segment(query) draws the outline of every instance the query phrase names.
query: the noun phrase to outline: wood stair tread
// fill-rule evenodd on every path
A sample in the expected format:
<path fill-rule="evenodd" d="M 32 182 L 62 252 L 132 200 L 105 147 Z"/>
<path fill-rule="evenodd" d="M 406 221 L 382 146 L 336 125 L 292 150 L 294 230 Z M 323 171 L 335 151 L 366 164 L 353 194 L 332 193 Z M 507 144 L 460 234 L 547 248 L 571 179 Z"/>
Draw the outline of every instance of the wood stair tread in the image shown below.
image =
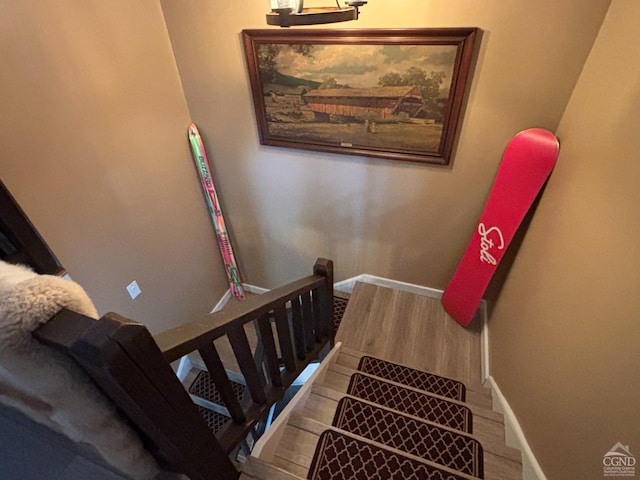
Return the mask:
<path fill-rule="evenodd" d="M 483 388 L 481 390 L 466 388 L 466 393 L 464 403 L 471 404 L 490 410 L 493 408 L 492 394 L 489 389 Z M 338 358 L 333 368 L 335 371 L 342 372 L 349 375 L 359 371 L 358 369 L 359 357 L 355 357 L 341 354 Z M 404 385 L 405 384 L 386 377 L 378 377 L 383 380 L 395 383 L 399 383 Z M 367 375 L 376 376 L 375 374 L 364 372 L 363 373 Z M 408 385 L 411 388 L 415 388 Z"/>
<path fill-rule="evenodd" d="M 290 470 L 301 471 L 288 462 L 279 462 L 282 466 L 275 464 L 270 464 L 252 456 L 250 456 L 244 464 L 242 470 L 242 474 L 256 480 L 302 480 L 306 478 L 306 471 L 303 475 L 298 475 Z"/>
<path fill-rule="evenodd" d="M 281 470 L 286 472 L 290 475 L 292 479 L 307 479 L 308 467 L 304 467 L 294 463 L 290 461 L 285 458 L 279 456 L 275 456 L 272 462 L 274 466 Z M 270 480 L 272 480 L 271 477 L 266 477 Z"/>
<path fill-rule="evenodd" d="M 504 423 L 503 415 L 490 409 L 485 406 L 479 406 L 475 403 L 458 401 L 429 392 L 411 387 L 385 379 L 378 379 L 387 383 L 400 386 L 409 390 L 418 392 L 456 404 L 468 407 L 471 411 L 474 417 L 479 416 L 497 422 Z M 328 370 L 323 380 L 323 384 L 341 392 L 347 392 L 352 375 L 356 373 L 374 378 L 379 378 L 334 363 Z"/>
<path fill-rule="evenodd" d="M 298 410 L 291 418 L 299 419 L 301 417 L 306 417 L 314 421 L 327 425 L 332 423 L 339 401 L 344 395 L 323 387 L 314 388 L 303 408 Z M 485 452 L 489 452 L 505 459 L 519 462 L 521 459 L 521 455 L 519 451 L 505 445 L 504 436 L 504 430 L 498 425 L 493 422 L 485 422 L 480 419 L 479 424 L 474 425 L 474 433 L 464 435 L 478 440 L 481 444 Z M 460 433 L 459 431 L 431 422 L 420 419 L 419 420 L 432 424 L 442 428 Z"/>
<path fill-rule="evenodd" d="M 521 462 L 520 453 L 516 450 L 503 446 L 502 450 L 498 453 L 485 448 L 484 453 L 484 478 L 501 480 L 506 479 L 516 479 L 521 478 Z M 291 417 L 289 425 L 308 432 L 318 436 L 324 431 L 328 429 L 340 430 L 328 424 L 326 424 L 300 414 L 296 414 Z M 368 443 L 379 444 L 352 434 L 349 435 L 360 438 Z M 384 445 L 388 449 L 405 454 L 408 454 L 401 450 L 397 450 Z M 439 465 L 434 462 L 427 462 Z"/>
<path fill-rule="evenodd" d="M 482 384 L 481 359 L 481 322 L 475 322 L 467 328 L 462 328 L 447 315 L 438 298 L 366 283 L 357 282 L 353 290 L 336 336 L 336 341 L 342 342 L 343 346 L 375 357 L 462 381 L 467 387 L 475 389 Z"/>
<path fill-rule="evenodd" d="M 496 442 L 503 445 L 505 441 L 504 428 L 504 424 L 478 416 L 473 418 L 473 434 L 484 446 L 486 441 Z M 311 393 L 319 396 L 329 398 L 336 404 L 346 394 L 323 384 L 317 384 L 312 387 Z M 309 397 L 307 405 L 312 401 Z"/>
<path fill-rule="evenodd" d="M 350 398 L 341 400 L 343 413 L 356 414 L 344 423 L 345 415 L 340 416 L 339 421 L 325 424 L 298 415 L 292 416 L 289 424 L 319 435 L 329 428 L 347 433 L 351 436 L 379 444 L 383 444 L 386 448 L 414 455 L 422 459 L 471 476 L 481 476 L 483 469 L 483 449 L 479 442 L 470 436 L 426 422 Z M 389 423 L 379 422 L 381 418 L 392 421 Z M 363 419 L 363 414 L 368 416 L 373 410 L 373 416 Z M 384 412 L 384 417 L 379 416 L 379 412 Z M 361 406 L 365 407 L 359 412 L 357 411 Z"/>
<path fill-rule="evenodd" d="M 276 453 L 276 456 L 289 459 L 293 463 L 308 470 L 311 465 L 321 433 L 316 433 L 289 424 L 285 433 L 281 445 Z M 366 444 L 373 445 L 379 448 L 390 451 L 426 465 L 448 472 L 452 473 L 462 478 L 471 480 L 476 478 L 456 471 L 435 463 L 396 449 L 341 431 L 330 426 L 319 424 L 324 430 L 334 430 L 348 437 L 355 438 Z M 307 419 L 308 423 L 314 421 Z"/>
<path fill-rule="evenodd" d="M 331 425 L 338 402 L 345 394 L 327 386 L 325 380 L 333 374 L 332 369 L 336 364 L 329 364 L 322 382 L 311 385 L 311 390 L 303 406 L 297 408 L 289 415 L 285 430 L 270 462 L 272 466 L 293 476 L 294 479 L 305 478 L 313 460 L 319 438 L 325 430 L 330 429 L 342 432 Z M 495 416 L 491 419 L 476 416 L 474 420 L 474 434 L 468 436 L 479 440 L 484 450 L 484 478 L 500 480 L 513 480 L 522 478 L 522 469 L 520 452 L 504 445 L 504 429 L 502 423 L 495 421 Z M 344 435 L 357 438 L 366 443 L 389 450 L 387 446 L 348 433 Z M 448 470 L 437 463 L 415 458 L 436 468 Z M 390 448 L 397 453 L 413 458 L 411 454 Z M 453 471 L 460 478 L 476 478 Z M 277 479 L 281 477 L 256 477 Z M 290 480 L 287 476 L 282 480 Z"/>
<path fill-rule="evenodd" d="M 470 401 L 469 396 L 473 399 L 477 399 L 482 403 L 488 405 L 491 409 L 492 399 L 492 393 L 491 389 L 484 387 L 478 383 L 465 382 L 464 380 L 446 376 L 436 372 L 425 371 L 426 372 L 463 383 L 466 387 L 467 397 L 466 401 Z M 356 370 L 358 369 L 358 365 L 362 357 L 372 355 L 345 347 L 342 347 L 336 363 L 339 365 Z M 415 369 L 420 371 L 424 371 L 403 363 L 380 357 L 374 357 L 385 361 Z"/>

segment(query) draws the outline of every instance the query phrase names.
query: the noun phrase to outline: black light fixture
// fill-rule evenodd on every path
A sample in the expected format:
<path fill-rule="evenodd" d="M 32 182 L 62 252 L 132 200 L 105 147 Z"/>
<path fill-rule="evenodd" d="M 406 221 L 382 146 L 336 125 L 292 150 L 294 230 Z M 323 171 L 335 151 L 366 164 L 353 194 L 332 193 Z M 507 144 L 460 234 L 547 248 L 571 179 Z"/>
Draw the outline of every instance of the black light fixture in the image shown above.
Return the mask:
<path fill-rule="evenodd" d="M 266 14 L 267 24 L 277 26 L 284 27 L 333 23 L 355 20 L 359 18 L 359 8 L 367 3 L 367 0 L 344 0 L 345 5 L 341 6 L 338 0 L 335 1 L 337 6 L 323 7 L 316 7 L 304 8 L 303 3 L 304 0 L 272 0 L 272 10 Z"/>

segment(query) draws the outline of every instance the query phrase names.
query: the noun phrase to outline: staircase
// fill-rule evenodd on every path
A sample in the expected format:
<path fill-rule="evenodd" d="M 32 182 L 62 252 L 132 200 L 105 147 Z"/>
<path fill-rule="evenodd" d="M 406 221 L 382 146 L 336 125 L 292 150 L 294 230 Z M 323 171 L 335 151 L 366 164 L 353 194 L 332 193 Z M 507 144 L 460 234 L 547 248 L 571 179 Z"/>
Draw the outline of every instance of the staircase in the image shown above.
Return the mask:
<path fill-rule="evenodd" d="M 479 363 L 479 331 L 463 329 L 446 317 L 437 299 L 420 296 L 366 284 L 357 284 L 337 333 L 337 343 L 318 369 L 257 444 L 244 464 L 241 478 L 269 480 L 380 479 L 522 479 L 521 453 L 505 445 L 503 416 L 492 410 L 491 390 L 482 387 Z"/>
<path fill-rule="evenodd" d="M 64 308 L 32 333 L 34 338 L 76 362 L 143 437 L 150 452 L 170 471 L 183 473 L 195 480 L 250 478 L 268 480 L 341 478 L 510 479 L 522 478 L 520 454 L 505 445 L 503 418 L 491 409 L 491 393 L 481 385 L 479 321 L 464 329 L 447 317 L 438 299 L 365 284 L 357 284 L 338 328 L 335 347 L 263 437 L 255 445 L 240 471 L 229 455 L 253 433 L 275 403 L 279 402 L 309 363 L 323 357 L 331 338 L 331 307 L 336 305 L 333 296 L 333 262 L 319 258 L 310 275 L 207 317 L 193 319 L 155 337 L 142 325 L 110 312 L 95 320 Z M 60 265 L 0 181 L 3 231 L 10 239 L 12 253 L 6 260 L 28 263 L 41 272 L 60 273 Z M 202 370 L 184 385 L 177 380 L 169 363 L 198 351 Z M 250 324 L 261 342 L 252 342 Z"/>
<path fill-rule="evenodd" d="M 169 471 L 183 473 L 194 480 L 234 480 L 238 478 L 270 480 L 379 479 L 522 479 L 521 454 L 505 445 L 503 417 L 492 410 L 491 392 L 483 387 L 480 360 L 480 321 L 472 322 L 470 328 L 463 328 L 447 316 L 437 298 L 361 283 L 356 284 L 332 342 L 333 274 L 331 260 L 317 259 L 313 274 L 152 337 L 146 327 L 110 312 L 97 320 L 63 309 L 33 333 L 35 339 L 73 358 L 140 432 L 151 451 Z M 267 431 L 256 443 L 261 426 L 282 399 L 288 397 L 309 363 L 322 362 Z M 193 379 L 181 385 L 169 363 L 188 355 L 199 355 L 201 372 L 193 371 Z"/>

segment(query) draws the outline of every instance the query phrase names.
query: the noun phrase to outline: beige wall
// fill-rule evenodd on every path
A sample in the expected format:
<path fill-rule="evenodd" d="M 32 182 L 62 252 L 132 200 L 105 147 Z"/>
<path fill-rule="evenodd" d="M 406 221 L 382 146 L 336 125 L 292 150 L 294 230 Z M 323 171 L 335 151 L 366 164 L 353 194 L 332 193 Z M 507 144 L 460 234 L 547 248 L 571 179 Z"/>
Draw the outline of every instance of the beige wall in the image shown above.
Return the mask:
<path fill-rule="evenodd" d="M 242 28 L 266 28 L 264 17 L 269 2 L 250 8 L 239 8 L 235 2 L 161 0 L 191 114 L 205 134 L 227 215 L 239 253 L 241 267 L 248 282 L 269 288 L 306 273 L 317 255 L 335 259 L 337 281 L 363 272 L 439 288 L 444 288 L 467 242 L 483 204 L 507 139 L 524 128 L 537 126 L 555 129 L 610 1 L 592 1 L 587 8 L 582 0 L 528 2 L 496 0 L 478 2 L 474 0 L 437 1 L 412 0 L 374 1 L 363 7 L 360 21 L 331 26 L 335 28 L 477 26 L 485 31 L 455 160 L 450 168 L 260 146 L 240 39 Z"/>
<path fill-rule="evenodd" d="M 211 226 L 200 192 L 187 144 L 186 131 L 190 119 L 160 5 L 157 1 L 92 0 L 0 1 L 0 143 L 1 147 L 0 176 L 72 275 L 89 293 L 101 311 L 113 310 L 147 324 L 154 332 L 210 310 L 226 288 Z M 135 278 L 143 291 L 136 301 L 130 299 L 124 287 Z"/>
<path fill-rule="evenodd" d="M 614 0 L 558 129 L 561 145 L 559 160 L 489 324 L 492 372 L 512 407 L 544 471 L 550 479 L 603 479 L 602 456 L 618 441 L 628 446 L 636 458 L 640 458 L 640 347 L 640 247 L 639 187 L 640 169 L 640 64 L 638 59 L 640 4 L 633 0 Z"/>

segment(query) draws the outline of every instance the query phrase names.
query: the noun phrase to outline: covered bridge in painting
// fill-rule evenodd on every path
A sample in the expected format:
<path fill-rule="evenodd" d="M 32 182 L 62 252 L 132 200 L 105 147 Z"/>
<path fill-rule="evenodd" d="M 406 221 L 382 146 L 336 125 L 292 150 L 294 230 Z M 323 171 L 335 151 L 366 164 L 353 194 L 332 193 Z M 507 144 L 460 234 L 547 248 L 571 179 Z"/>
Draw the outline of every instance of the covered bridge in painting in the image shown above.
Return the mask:
<path fill-rule="evenodd" d="M 414 86 L 389 86 L 385 87 L 326 89 L 318 89 L 310 91 L 302 96 L 308 106 L 316 115 L 317 119 L 328 120 L 329 115 L 333 115 L 356 118 L 382 119 L 403 113 L 410 117 L 416 117 L 423 107 L 423 99 L 419 88 Z"/>

